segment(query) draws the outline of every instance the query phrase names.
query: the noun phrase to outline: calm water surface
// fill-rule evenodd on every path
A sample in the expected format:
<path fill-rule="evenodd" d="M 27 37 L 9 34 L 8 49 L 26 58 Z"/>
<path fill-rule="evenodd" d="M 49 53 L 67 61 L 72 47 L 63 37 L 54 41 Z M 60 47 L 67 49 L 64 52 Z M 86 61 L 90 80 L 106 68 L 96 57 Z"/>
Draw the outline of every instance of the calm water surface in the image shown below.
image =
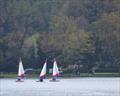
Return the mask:
<path fill-rule="evenodd" d="M 15 79 L 0 79 L 0 96 L 120 96 L 120 78 L 75 78 L 73 79 L 60 79 L 60 81 L 58 82 L 49 82 L 49 79 L 47 79 L 43 82 L 37 82 L 36 83 L 37 79 L 25 79 L 24 82 L 15 82 Z"/>

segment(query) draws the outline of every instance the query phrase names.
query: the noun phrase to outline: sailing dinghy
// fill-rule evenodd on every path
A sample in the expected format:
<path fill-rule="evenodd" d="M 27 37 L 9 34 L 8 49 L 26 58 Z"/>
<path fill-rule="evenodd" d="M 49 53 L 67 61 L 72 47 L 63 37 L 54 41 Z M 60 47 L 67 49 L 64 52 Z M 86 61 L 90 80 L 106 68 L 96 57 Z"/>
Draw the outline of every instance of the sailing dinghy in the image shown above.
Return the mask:
<path fill-rule="evenodd" d="M 39 77 L 39 81 L 42 82 L 43 82 L 43 79 L 45 79 L 46 71 L 47 64 L 47 60 L 46 60 L 42 69 Z"/>
<path fill-rule="evenodd" d="M 54 58 L 53 69 L 52 80 L 49 81 L 59 81 L 55 79 L 57 78 L 55 77 L 58 77 L 60 75 L 59 72 L 56 60 Z"/>
<path fill-rule="evenodd" d="M 21 57 L 20 59 L 19 64 L 18 75 L 16 83 L 17 82 L 23 82 L 22 79 L 24 78 L 25 74 L 25 73 L 22 62 Z"/>

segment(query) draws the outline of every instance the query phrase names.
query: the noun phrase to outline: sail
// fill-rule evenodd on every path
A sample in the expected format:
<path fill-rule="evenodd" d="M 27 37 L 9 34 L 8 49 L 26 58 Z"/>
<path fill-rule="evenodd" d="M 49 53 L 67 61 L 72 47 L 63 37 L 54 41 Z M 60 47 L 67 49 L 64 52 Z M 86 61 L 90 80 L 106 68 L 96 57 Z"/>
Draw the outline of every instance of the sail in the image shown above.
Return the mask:
<path fill-rule="evenodd" d="M 59 76 L 59 70 L 58 69 L 56 60 L 54 60 L 53 68 L 53 72 L 52 76 Z"/>
<path fill-rule="evenodd" d="M 22 62 L 21 58 L 19 64 L 18 77 L 19 77 L 23 78 L 24 76 L 24 72 L 25 74 Z"/>
<path fill-rule="evenodd" d="M 40 78 L 45 78 L 46 72 L 47 62 L 45 62 L 41 72 L 40 74 Z"/>

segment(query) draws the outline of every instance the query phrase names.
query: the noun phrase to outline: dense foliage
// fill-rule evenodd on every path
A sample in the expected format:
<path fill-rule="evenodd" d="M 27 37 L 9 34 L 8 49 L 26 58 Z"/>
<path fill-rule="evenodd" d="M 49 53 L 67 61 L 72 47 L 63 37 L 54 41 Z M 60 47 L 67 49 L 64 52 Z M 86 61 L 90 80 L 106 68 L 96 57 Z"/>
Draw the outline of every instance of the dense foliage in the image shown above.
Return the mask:
<path fill-rule="evenodd" d="M 38 68 L 43 65 L 46 58 L 48 58 L 48 63 L 51 64 L 54 57 L 56 58 L 59 64 L 62 68 L 66 68 L 72 65 L 76 65 L 79 66 L 80 70 L 86 72 L 90 70 L 96 69 L 98 71 L 118 72 L 120 67 L 120 9 L 120 0 L 0 0 L 0 71 L 16 71 L 18 66 L 19 57 L 22 57 L 24 64 L 25 68 Z"/>

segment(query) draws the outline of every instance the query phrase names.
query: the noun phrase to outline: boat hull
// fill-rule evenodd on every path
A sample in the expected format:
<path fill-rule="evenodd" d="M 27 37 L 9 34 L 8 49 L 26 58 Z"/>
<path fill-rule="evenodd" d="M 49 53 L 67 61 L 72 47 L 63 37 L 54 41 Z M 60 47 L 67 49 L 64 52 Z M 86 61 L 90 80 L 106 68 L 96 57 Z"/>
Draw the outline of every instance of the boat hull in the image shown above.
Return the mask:
<path fill-rule="evenodd" d="M 15 82 L 23 82 L 25 81 L 20 81 L 16 80 Z"/>
<path fill-rule="evenodd" d="M 59 80 L 50 80 L 50 82 L 59 82 Z"/>

